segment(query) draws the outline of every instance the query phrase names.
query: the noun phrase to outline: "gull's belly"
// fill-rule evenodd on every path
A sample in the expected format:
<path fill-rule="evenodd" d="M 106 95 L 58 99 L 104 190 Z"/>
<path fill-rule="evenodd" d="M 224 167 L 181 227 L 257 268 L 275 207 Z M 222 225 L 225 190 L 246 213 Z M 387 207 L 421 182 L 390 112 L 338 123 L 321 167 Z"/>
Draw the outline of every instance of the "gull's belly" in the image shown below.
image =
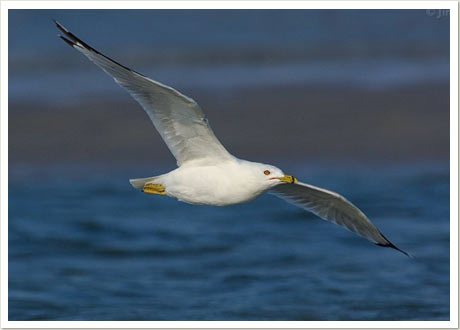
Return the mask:
<path fill-rule="evenodd" d="M 203 205 L 224 206 L 238 204 L 248 202 L 256 198 L 264 192 L 256 185 L 240 174 L 235 174 L 230 171 L 225 169 L 204 167 L 205 168 L 182 169 L 171 172 L 161 181 L 165 187 L 167 195 L 175 198 L 181 201 L 193 204 Z"/>

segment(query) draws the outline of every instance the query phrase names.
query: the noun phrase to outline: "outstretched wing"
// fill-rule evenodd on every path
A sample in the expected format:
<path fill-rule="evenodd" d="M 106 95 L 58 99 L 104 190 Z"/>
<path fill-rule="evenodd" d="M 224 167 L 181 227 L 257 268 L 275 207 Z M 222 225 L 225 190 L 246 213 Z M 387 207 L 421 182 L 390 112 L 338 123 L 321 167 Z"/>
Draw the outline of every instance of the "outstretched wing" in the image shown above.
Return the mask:
<path fill-rule="evenodd" d="M 212 163 L 227 159 L 232 157 L 215 136 L 198 104 L 192 99 L 169 87 L 144 76 L 118 63 L 102 54 L 78 38 L 59 23 L 55 21 L 56 25 L 65 36 L 59 36 L 73 48 L 79 51 L 101 68 L 114 79 L 116 83 L 128 91 L 134 99 L 140 103 L 150 118 L 155 127 L 176 159 L 179 166 L 191 160 L 208 160 Z"/>
<path fill-rule="evenodd" d="M 330 221 L 351 231 L 359 235 L 380 246 L 393 248 L 409 256 L 409 254 L 392 244 L 370 221 L 363 212 L 342 196 L 334 192 L 324 189 L 303 183 L 298 182 L 290 184 L 281 184 L 274 187 L 269 192 L 274 194 L 297 206 L 305 209 L 325 220 Z"/>

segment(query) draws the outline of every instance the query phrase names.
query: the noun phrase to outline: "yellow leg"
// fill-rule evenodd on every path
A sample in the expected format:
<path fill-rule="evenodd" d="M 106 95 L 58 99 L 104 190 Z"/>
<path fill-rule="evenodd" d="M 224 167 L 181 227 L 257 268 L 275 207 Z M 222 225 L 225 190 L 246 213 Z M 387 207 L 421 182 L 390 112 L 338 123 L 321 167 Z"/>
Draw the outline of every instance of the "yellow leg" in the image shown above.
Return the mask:
<path fill-rule="evenodd" d="M 149 183 L 144 185 L 143 190 L 144 193 L 149 194 L 166 195 L 165 190 L 165 189 L 161 184 L 157 184 Z"/>

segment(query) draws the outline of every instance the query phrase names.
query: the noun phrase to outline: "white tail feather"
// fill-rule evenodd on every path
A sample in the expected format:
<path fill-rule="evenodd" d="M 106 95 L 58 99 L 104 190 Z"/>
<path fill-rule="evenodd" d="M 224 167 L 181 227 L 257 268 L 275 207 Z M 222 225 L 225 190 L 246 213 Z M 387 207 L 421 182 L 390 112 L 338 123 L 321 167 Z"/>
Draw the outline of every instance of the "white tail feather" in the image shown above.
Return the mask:
<path fill-rule="evenodd" d="M 144 186 L 147 182 L 153 181 L 153 180 L 158 177 L 149 177 L 147 178 L 130 179 L 129 181 L 130 183 L 134 188 L 142 191 Z"/>

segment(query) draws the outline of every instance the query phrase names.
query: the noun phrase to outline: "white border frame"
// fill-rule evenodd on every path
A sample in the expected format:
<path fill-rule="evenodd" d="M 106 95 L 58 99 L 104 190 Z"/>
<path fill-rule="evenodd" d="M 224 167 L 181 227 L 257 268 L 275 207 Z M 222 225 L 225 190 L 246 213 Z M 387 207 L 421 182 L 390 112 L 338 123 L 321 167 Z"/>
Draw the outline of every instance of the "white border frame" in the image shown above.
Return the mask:
<path fill-rule="evenodd" d="M 0 137 L 1 153 L 1 187 L 0 191 L 1 209 L 1 328 L 8 328 L 458 328 L 458 5 L 457 1 L 374 1 L 370 2 L 358 1 L 326 1 L 322 2 L 292 1 L 221 1 L 217 2 L 201 1 L 122 1 L 3 1 L 0 8 L 1 32 L 1 127 Z M 180 9 L 186 9 L 450 9 L 450 15 L 450 212 L 450 321 L 8 321 L 8 150 L 8 9 Z"/>

